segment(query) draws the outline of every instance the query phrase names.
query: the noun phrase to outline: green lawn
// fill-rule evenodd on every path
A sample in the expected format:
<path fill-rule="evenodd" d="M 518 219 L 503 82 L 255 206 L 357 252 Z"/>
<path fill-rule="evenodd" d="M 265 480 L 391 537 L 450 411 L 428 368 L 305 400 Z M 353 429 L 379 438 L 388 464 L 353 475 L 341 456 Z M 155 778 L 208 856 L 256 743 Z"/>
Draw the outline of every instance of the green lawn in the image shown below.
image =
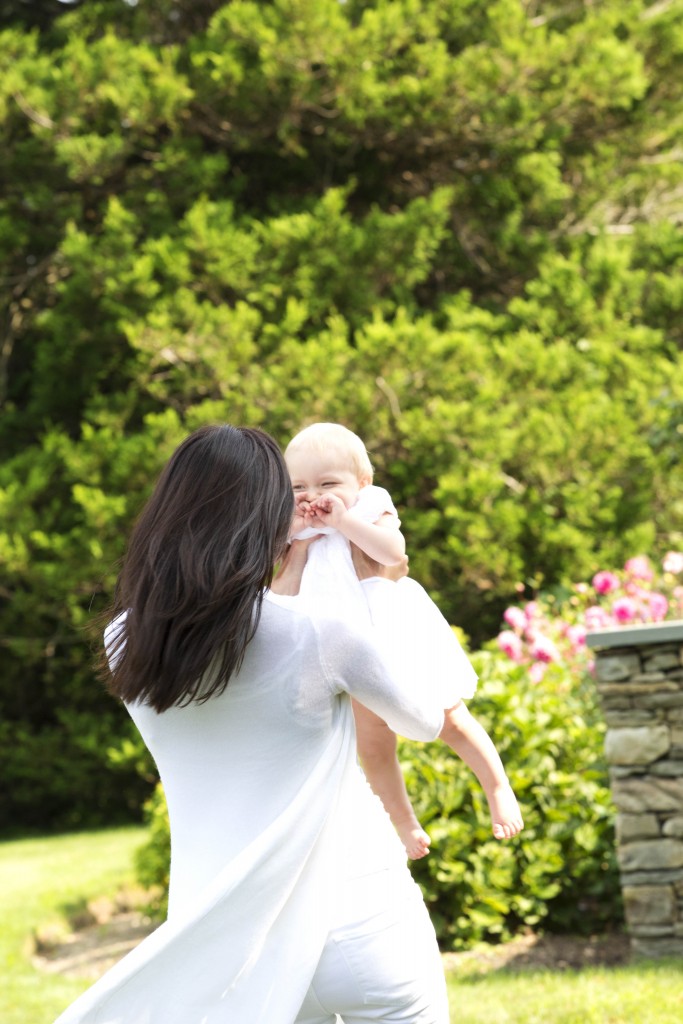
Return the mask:
<path fill-rule="evenodd" d="M 0 1024 L 52 1024 L 58 1015 L 89 983 L 43 974 L 33 968 L 30 959 L 30 937 L 34 929 L 62 916 L 65 907 L 85 898 L 114 893 L 132 878 L 132 853 L 141 843 L 144 833 L 139 827 L 0 843 L 0 975 Z M 671 962 L 606 969 L 591 968 L 577 972 L 530 971 L 515 973 L 505 970 L 473 971 L 462 967 L 448 977 L 453 1024 L 679 1024 L 683 1019 L 683 963 Z"/>
<path fill-rule="evenodd" d="M 84 898 L 115 893 L 122 884 L 132 881 L 132 853 L 142 842 L 145 832 L 140 827 L 0 843 L 0 977 L 0 1023 L 5 1024 L 52 1024 L 60 1012 L 88 986 L 88 982 L 44 974 L 34 969 L 30 960 L 30 939 L 34 929 L 53 919 L 59 920 L 63 908 Z"/>
<path fill-rule="evenodd" d="M 644 963 L 616 968 L 592 968 L 574 972 L 540 971 L 517 973 L 501 970 L 482 975 L 448 978 L 452 1024 L 680 1024 L 683 1019 L 683 963 L 669 962 L 665 964 Z"/>

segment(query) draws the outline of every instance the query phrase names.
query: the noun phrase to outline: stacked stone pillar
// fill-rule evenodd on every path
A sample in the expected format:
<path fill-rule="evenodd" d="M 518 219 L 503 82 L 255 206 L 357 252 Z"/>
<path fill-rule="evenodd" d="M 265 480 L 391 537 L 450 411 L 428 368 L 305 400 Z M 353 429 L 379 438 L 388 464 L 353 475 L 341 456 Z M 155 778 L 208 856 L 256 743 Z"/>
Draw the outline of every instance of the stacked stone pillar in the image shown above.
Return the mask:
<path fill-rule="evenodd" d="M 617 811 L 617 850 L 627 926 L 634 955 L 649 958 L 683 955 L 683 621 L 597 631 L 588 635 L 588 644 L 596 653 L 596 682 L 607 728 L 605 745 L 613 798 Z"/>

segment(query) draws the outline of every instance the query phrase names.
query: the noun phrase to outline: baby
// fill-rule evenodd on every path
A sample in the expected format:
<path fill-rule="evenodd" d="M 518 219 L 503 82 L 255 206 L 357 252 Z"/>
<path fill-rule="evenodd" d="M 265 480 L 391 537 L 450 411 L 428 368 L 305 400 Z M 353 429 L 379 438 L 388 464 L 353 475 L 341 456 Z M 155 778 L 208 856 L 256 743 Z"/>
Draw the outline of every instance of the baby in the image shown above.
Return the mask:
<path fill-rule="evenodd" d="M 495 838 L 502 839 L 516 835 L 523 828 L 522 815 L 496 748 L 485 730 L 470 714 L 462 699 L 473 695 L 477 677 L 448 623 L 423 589 L 408 577 L 393 583 L 377 577 L 359 581 L 352 560 L 351 543 L 373 561 L 388 567 L 404 562 L 405 544 L 396 510 L 387 491 L 372 484 L 373 471 L 365 446 L 358 436 L 340 424 L 318 423 L 304 429 L 292 439 L 284 453 L 297 503 L 291 540 L 322 533 L 321 538 L 310 546 L 299 596 L 319 613 L 364 622 L 371 621 L 384 638 L 388 650 L 392 631 L 400 628 L 405 652 L 405 637 L 414 638 L 416 687 L 436 686 L 446 708 L 442 738 L 472 769 L 486 794 Z M 381 800 L 412 860 L 427 855 L 431 839 L 420 826 L 408 797 L 396 750 L 396 737 L 380 718 L 354 701 L 359 758 L 371 788 Z"/>

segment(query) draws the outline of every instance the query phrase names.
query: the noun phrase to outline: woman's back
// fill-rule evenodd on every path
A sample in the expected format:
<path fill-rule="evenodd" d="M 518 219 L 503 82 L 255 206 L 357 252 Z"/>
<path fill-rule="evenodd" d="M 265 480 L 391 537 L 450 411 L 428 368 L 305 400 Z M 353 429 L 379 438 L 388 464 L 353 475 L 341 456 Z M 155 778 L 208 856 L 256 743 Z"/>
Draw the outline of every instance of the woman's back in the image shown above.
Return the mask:
<path fill-rule="evenodd" d="M 308 615 L 267 598 L 256 635 L 249 645 L 242 668 L 219 697 L 158 713 L 146 704 L 133 704 L 128 708 L 156 763 L 163 783 L 171 820 L 172 862 L 169 916 L 185 911 L 212 877 L 292 807 L 306 784 L 316 777 L 324 784 L 320 768 L 330 754 L 337 763 L 353 727 L 350 700 L 335 687 L 336 665 L 322 662 L 319 651 L 319 630 Z M 376 862 L 386 863 L 386 855 L 402 860 L 404 853 L 387 818 L 356 766 L 348 763 L 343 788 L 329 793 L 338 825 L 338 870 L 346 876 L 374 870 Z M 347 838 L 360 832 L 368 838 L 361 853 Z M 300 820 L 291 824 L 300 833 L 322 825 Z M 353 828 L 346 817 L 353 805 Z"/>

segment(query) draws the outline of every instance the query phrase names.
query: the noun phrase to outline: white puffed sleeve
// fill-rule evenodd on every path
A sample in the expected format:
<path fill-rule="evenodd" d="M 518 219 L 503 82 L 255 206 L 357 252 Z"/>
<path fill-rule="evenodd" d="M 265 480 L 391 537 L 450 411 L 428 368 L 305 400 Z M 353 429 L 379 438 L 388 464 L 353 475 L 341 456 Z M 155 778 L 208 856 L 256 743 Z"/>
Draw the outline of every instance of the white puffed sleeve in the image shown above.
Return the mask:
<path fill-rule="evenodd" d="M 349 511 L 354 516 L 366 522 L 376 523 L 386 512 L 396 520 L 394 524 L 397 530 L 400 526 L 400 520 L 396 509 L 389 493 L 386 489 L 373 485 L 367 485 L 361 489 L 356 502 Z"/>

